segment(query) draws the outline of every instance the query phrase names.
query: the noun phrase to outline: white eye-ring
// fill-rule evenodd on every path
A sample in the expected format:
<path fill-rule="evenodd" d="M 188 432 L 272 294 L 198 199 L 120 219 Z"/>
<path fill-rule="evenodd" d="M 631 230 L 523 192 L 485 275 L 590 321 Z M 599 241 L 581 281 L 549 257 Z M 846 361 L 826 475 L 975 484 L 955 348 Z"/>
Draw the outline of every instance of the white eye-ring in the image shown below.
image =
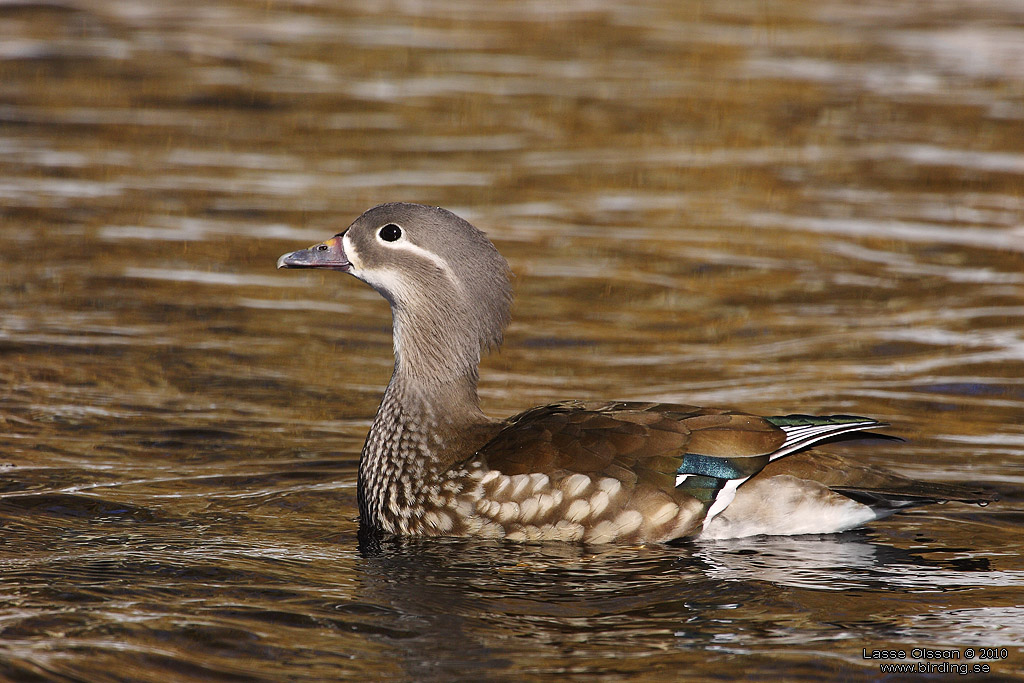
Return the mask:
<path fill-rule="evenodd" d="M 378 237 L 385 242 L 394 242 L 400 239 L 403 233 L 401 227 L 393 223 L 388 223 L 380 228 L 378 231 Z"/>

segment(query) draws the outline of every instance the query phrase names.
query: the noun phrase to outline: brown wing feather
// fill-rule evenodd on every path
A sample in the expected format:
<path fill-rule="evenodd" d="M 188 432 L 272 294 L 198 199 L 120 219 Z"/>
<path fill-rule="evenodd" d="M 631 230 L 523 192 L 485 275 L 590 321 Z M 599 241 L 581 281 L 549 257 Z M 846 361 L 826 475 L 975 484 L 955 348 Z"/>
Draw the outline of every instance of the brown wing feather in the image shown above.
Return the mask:
<path fill-rule="evenodd" d="M 713 456 L 742 456 L 761 455 L 775 451 L 785 440 L 784 432 L 762 418 L 741 413 L 685 405 L 650 403 L 599 403 L 565 402 L 535 408 L 510 418 L 503 429 L 477 452 L 490 467 L 508 475 L 542 472 L 546 474 L 575 473 L 607 475 L 625 481 L 649 473 L 672 475 L 667 481 L 672 482 L 681 457 L 687 452 Z"/>

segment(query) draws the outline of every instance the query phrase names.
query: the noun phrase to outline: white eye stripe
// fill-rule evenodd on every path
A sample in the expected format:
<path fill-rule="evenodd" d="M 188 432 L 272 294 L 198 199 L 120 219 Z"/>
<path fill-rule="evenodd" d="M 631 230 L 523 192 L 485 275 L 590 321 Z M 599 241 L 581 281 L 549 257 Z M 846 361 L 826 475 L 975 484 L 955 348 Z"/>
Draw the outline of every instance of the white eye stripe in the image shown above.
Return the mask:
<path fill-rule="evenodd" d="M 378 241 L 390 249 L 406 251 L 431 261 L 447 278 L 457 285 L 459 284 L 459 280 L 455 275 L 448 263 L 436 254 L 404 239 L 393 242 L 388 242 L 381 240 L 378 234 Z"/>

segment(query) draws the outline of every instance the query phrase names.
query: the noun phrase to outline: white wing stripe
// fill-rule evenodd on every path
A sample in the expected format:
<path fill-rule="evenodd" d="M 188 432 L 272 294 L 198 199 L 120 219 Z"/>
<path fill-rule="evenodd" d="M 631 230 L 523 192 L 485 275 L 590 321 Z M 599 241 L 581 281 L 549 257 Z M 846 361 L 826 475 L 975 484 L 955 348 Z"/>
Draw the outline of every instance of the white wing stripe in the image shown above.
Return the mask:
<path fill-rule="evenodd" d="M 882 426 L 873 420 L 863 422 L 815 426 L 809 431 L 802 427 L 790 428 L 782 427 L 787 435 L 787 440 L 778 450 L 770 455 L 770 460 L 774 460 L 811 445 L 826 438 L 856 431 Z M 799 430 L 796 434 L 792 432 Z"/>
<path fill-rule="evenodd" d="M 707 527 L 716 516 L 728 507 L 735 497 L 737 488 L 750 477 L 745 477 L 740 479 L 733 479 L 726 482 L 716 496 L 712 504 L 709 508 L 705 516 L 702 526 L 702 531 L 706 531 Z"/>

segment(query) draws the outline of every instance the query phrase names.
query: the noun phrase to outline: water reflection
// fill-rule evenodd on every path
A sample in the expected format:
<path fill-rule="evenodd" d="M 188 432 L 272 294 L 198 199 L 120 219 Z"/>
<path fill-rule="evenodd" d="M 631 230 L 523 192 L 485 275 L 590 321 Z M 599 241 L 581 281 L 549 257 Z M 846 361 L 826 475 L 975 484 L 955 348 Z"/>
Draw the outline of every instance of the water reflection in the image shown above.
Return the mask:
<path fill-rule="evenodd" d="M 1021 585 L 1024 575 L 1019 570 L 993 571 L 989 559 L 971 557 L 934 560 L 920 553 L 852 538 L 848 534 L 840 539 L 808 538 L 759 539 L 733 542 L 726 547 L 719 546 L 702 548 L 698 556 L 710 565 L 709 576 L 724 580 L 760 580 L 806 590 L 843 591 L 853 589 L 920 589 L 950 590 L 981 587 L 1011 587 Z M 957 554 L 968 549 L 944 549 L 928 548 L 927 553 Z"/>
<path fill-rule="evenodd" d="M 1020 630 L 1010 624 L 1018 608 L 1011 604 L 980 609 L 971 607 L 916 613 L 905 604 L 878 605 L 877 594 L 894 591 L 956 592 L 1021 585 L 1020 571 L 991 571 L 988 562 L 931 561 L 920 553 L 878 543 L 860 532 L 833 538 L 763 539 L 662 548 L 593 549 L 559 546 L 523 546 L 452 541 L 438 545 L 406 540 L 364 549 L 364 584 L 359 592 L 373 603 L 381 600 L 416 618 L 406 623 L 420 627 L 414 632 L 382 637 L 411 676 L 422 675 L 424 666 L 458 666 L 470 652 L 488 667 L 546 666 L 543 645 L 552 638 L 590 652 L 628 637 L 632 656 L 653 656 L 670 640 L 712 650 L 743 653 L 792 644 L 826 657 L 837 640 L 841 651 L 856 652 L 856 643 L 920 637 L 923 624 L 954 623 L 965 644 L 1022 646 Z M 495 642 L 503 642 L 500 659 L 494 660 Z M 956 604 L 971 604 L 972 597 L 951 600 Z M 997 623 L 986 621 L 989 615 L 1001 615 Z"/>

